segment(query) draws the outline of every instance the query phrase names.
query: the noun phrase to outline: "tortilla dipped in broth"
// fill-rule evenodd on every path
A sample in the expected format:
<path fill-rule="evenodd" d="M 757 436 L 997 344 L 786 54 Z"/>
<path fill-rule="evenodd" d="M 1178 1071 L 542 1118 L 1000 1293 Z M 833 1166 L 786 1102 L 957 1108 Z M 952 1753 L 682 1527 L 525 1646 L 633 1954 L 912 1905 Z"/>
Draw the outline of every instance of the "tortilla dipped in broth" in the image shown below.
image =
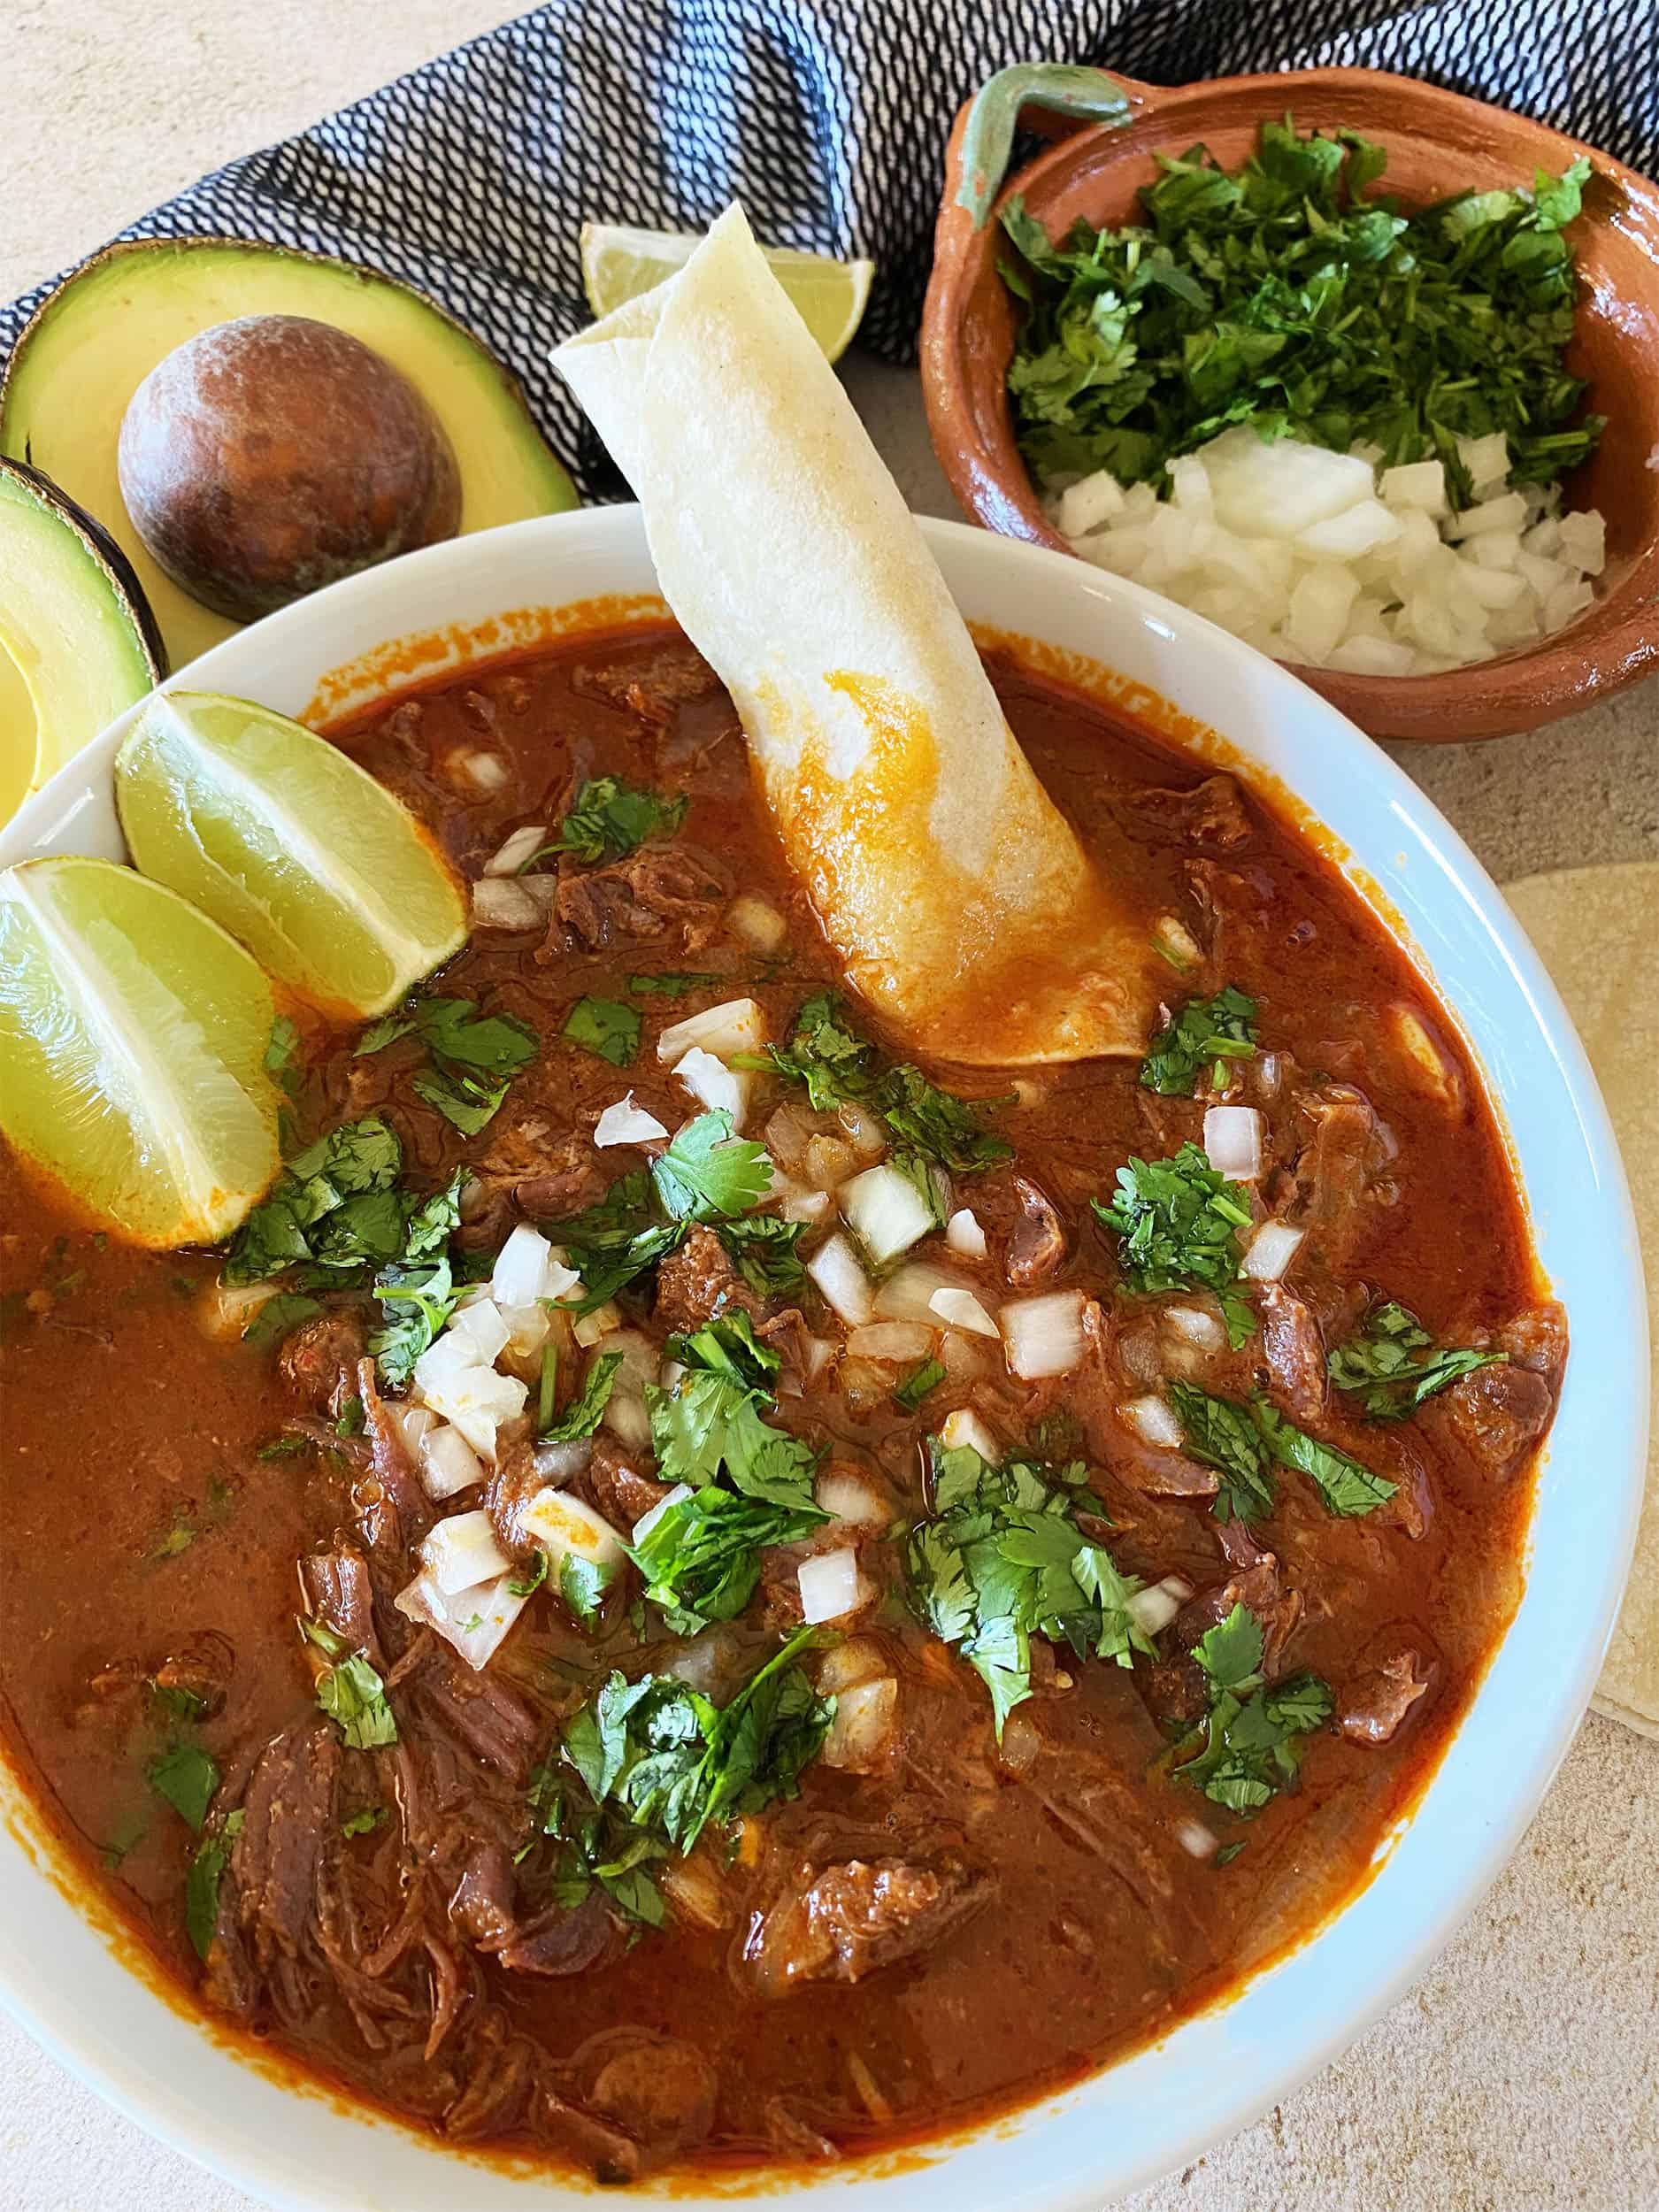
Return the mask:
<path fill-rule="evenodd" d="M 958 1063 L 1009 1064 L 1141 1053 L 1156 1000 L 1147 924 L 1116 902 L 1018 746 L 936 565 L 841 385 L 766 265 L 740 207 L 731 207 L 677 276 L 558 348 L 553 357 L 641 499 L 656 568 L 670 607 L 734 698 L 782 840 L 853 986 L 910 1042 Z"/>

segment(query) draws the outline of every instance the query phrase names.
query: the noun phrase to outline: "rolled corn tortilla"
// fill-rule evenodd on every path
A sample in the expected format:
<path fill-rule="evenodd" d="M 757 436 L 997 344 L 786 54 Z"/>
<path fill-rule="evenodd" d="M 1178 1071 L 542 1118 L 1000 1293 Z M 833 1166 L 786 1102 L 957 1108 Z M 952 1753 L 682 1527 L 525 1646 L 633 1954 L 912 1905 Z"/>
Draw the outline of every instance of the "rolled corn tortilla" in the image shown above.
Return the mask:
<path fill-rule="evenodd" d="M 681 626 L 731 691 L 783 842 L 855 988 L 909 1043 L 945 1058 L 980 1065 L 1059 1061 L 1143 1051 L 1157 995 L 1147 924 L 1128 916 L 1099 878 L 1017 744 L 935 562 L 838 380 L 774 278 L 734 204 L 673 278 L 558 348 L 553 357 L 640 498 L 661 588 Z"/>

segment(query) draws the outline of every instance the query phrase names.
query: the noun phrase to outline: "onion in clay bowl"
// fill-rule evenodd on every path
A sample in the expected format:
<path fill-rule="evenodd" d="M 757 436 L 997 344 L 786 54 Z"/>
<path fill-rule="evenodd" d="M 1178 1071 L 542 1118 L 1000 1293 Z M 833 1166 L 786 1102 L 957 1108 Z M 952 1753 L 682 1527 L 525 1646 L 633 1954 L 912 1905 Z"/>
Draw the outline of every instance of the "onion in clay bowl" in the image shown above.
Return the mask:
<path fill-rule="evenodd" d="M 1152 585 L 1267 649 L 1371 735 L 1443 742 L 1509 734 L 1578 710 L 1659 666 L 1659 187 L 1605 155 L 1524 118 L 1385 72 L 1328 68 L 1161 88 L 1070 65 L 1035 64 L 994 77 L 958 117 L 950 142 L 921 344 L 924 387 L 935 450 L 962 507 L 992 530 L 1063 549 Z M 1311 341 L 1295 357 L 1323 442 L 1263 444 L 1238 417 L 1243 392 L 1274 410 L 1272 341 L 1264 362 L 1165 371 L 1213 326 L 1220 248 L 1246 251 L 1228 307 L 1241 322 L 1258 287 L 1287 284 L 1317 326 L 1340 324 L 1333 357 Z M 1098 337 L 1056 334 L 1062 281 L 1033 277 L 1004 225 L 1023 208 L 1031 242 L 1142 227 L 1112 286 L 1087 281 L 1066 296 L 1079 324 L 1092 299 L 1116 329 L 1118 294 L 1136 286 L 1119 363 Z M 1437 340 L 1432 271 L 1377 295 L 1370 240 L 1346 243 L 1347 280 L 1330 286 L 1330 257 L 1298 209 L 1320 192 L 1332 223 L 1380 224 L 1374 203 L 1394 195 L 1418 259 L 1452 273 Z M 1271 174 L 1292 136 L 1355 137 L 1386 160 L 1379 176 L 1360 150 L 1321 188 L 1300 181 L 1276 207 Z M 1553 270 L 1543 292 L 1491 293 L 1493 322 L 1471 323 L 1467 292 L 1525 280 L 1492 274 L 1506 252 L 1517 270 Z M 1458 222 L 1491 221 L 1484 248 L 1452 242 L 1435 210 L 1465 194 Z M 1017 122 L 1058 141 L 1003 178 Z M 1194 255 L 1177 199 L 1210 185 Z M 1236 216 L 1216 204 L 1252 160 L 1259 180 Z M 1429 397 L 1434 378 L 1480 396 L 1473 415 Z M 1552 413 L 1540 445 L 1524 454 L 1527 424 L 1546 396 Z M 1149 399 L 1117 410 L 1152 358 L 1160 362 Z M 1164 196 L 1158 253 L 1148 250 L 1147 190 Z M 1028 353 L 1033 311 L 1010 288 L 1012 282 L 1049 304 Z M 1162 289 L 1144 272 L 1168 246 L 1173 273 Z M 1438 442 L 1399 430 L 1442 414 Z M 1548 180 L 1580 179 L 1554 201 Z"/>
<path fill-rule="evenodd" d="M 27 1682 L 6 1685 L 58 1796 L 53 1824 L 6 1767 L 0 1990 L 40 2039 L 127 2112 L 232 2182 L 295 2212 L 585 2206 L 595 2177 L 703 2207 L 788 2185 L 836 2208 L 1081 2212 L 1191 2158 L 1333 2058 L 1424 1969 L 1517 1846 L 1588 1700 L 1625 1574 L 1644 1465 L 1645 1358 L 1634 1224 L 1605 1110 L 1557 996 L 1488 879 L 1420 793 L 1333 708 L 1271 661 L 1136 585 L 1055 552 L 947 522 L 916 523 L 732 214 L 672 281 L 559 357 L 643 504 L 533 520 L 433 547 L 329 588 L 226 641 L 89 747 L 5 831 L 0 864 L 123 852 L 115 763 L 146 713 L 188 729 L 206 693 L 323 724 L 415 810 L 472 889 L 470 940 L 406 1011 L 370 1028 L 302 1013 L 303 1139 L 351 1125 L 327 1188 L 300 1164 L 237 1233 L 242 1274 L 328 1303 L 266 1347 L 197 1342 L 174 1298 L 110 1304 L 119 1357 L 168 1331 L 145 1401 L 119 1409 L 138 1486 L 182 1372 L 212 1391 L 230 1471 L 268 1502 L 257 1525 L 208 1518 L 139 1577 L 89 1521 L 75 1572 L 133 1647 L 138 1736 L 79 1736 L 70 1765 Z M 96 1856 L 126 1743 L 160 1761 L 138 1897 Z M 387 1222 L 428 1304 L 373 1315 L 366 1268 L 318 1284 Z M 662 1723 L 673 1807 L 641 1788 L 631 1692 L 598 1687 L 613 1657 Z M 154 1716 L 187 1634 L 219 1619 L 230 1670 Z M 403 1181 L 353 1212 L 368 1111 L 403 1131 Z M 219 1299 L 220 1255 L 117 1248 L 88 1269 L 180 1271 Z M 434 1776 L 463 1777 L 471 1856 L 421 1812 Z M 425 1237 L 449 1191 L 468 1268 L 435 1283 Z M 440 772 L 452 748 L 493 750 L 505 773 L 461 787 Z M 1338 1569 L 1349 1597 L 1304 1615 L 1296 1583 Z M 1057 2064 L 1033 2062 L 1032 2019 L 1067 2024 Z M 1476 1304 L 1433 1271 L 1452 1239 Z M 461 1079 L 506 1050 L 499 1095 Z M 434 1886 L 406 1887 L 408 1821 Z M 440 1963 L 468 1995 L 440 2019 Z M 193 1796 L 180 1741 L 212 1767 Z"/>

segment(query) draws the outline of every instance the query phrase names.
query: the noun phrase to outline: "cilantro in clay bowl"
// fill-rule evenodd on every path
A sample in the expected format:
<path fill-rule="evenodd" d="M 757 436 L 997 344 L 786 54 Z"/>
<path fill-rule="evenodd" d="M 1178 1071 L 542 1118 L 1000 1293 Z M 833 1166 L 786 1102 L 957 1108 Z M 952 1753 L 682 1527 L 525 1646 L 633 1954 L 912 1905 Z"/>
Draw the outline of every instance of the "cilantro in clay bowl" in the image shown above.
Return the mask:
<path fill-rule="evenodd" d="M 1373 735 L 1448 741 L 1510 733 L 1578 710 L 1659 666 L 1659 472 L 1644 465 L 1659 446 L 1659 188 L 1608 157 L 1531 121 L 1381 72 L 1330 69 L 1164 89 L 1071 67 L 1036 65 L 995 78 L 963 112 L 953 134 L 924 329 L 923 379 L 934 445 L 960 501 L 988 528 L 1061 549 L 1179 602 L 1284 662 Z M 1062 142 L 1009 173 L 1016 122 Z"/>

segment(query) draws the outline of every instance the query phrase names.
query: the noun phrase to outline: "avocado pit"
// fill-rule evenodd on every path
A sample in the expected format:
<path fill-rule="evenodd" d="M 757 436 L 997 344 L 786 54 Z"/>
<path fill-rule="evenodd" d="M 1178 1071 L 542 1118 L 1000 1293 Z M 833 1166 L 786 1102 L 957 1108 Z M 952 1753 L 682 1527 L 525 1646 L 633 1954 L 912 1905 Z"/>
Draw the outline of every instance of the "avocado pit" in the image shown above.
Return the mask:
<path fill-rule="evenodd" d="M 142 542 L 170 578 L 198 602 L 237 620 L 255 619 L 342 577 L 457 534 L 460 513 L 460 476 L 449 439 L 419 390 L 382 357 L 342 329 L 303 316 L 268 313 L 214 325 L 183 342 L 152 368 L 135 389 L 121 422 L 118 461 L 121 495 Z"/>

